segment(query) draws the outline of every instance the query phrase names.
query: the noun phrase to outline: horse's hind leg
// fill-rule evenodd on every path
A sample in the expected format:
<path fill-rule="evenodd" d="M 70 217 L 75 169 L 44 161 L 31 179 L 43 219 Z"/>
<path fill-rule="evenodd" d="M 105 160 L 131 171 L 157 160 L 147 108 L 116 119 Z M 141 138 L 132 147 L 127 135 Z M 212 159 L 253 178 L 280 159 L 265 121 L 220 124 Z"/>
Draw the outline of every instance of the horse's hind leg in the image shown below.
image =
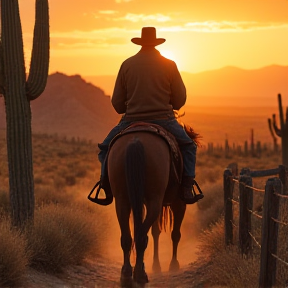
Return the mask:
<path fill-rule="evenodd" d="M 130 207 L 126 205 L 121 205 L 116 199 L 116 210 L 117 216 L 121 231 L 121 247 L 123 251 L 123 255 L 124 261 L 121 271 L 121 284 L 125 286 L 127 284 L 132 280 L 132 267 L 130 263 L 130 256 L 132 244 L 132 240 L 129 222 L 130 215 L 131 209 Z"/>
<path fill-rule="evenodd" d="M 158 217 L 161 211 L 162 205 L 162 201 L 152 200 L 154 201 L 146 201 L 146 208 L 147 212 L 146 217 L 143 223 L 143 229 L 141 230 L 141 234 L 139 235 L 135 238 L 136 254 L 136 262 L 135 264 L 133 277 L 136 282 L 142 284 L 147 283 L 148 281 L 148 277 L 145 271 L 144 262 L 144 253 L 147 247 L 148 241 L 148 237 L 147 235 L 149 230 Z"/>
<path fill-rule="evenodd" d="M 151 232 L 153 239 L 153 243 L 154 247 L 153 252 L 153 264 L 152 269 L 154 273 L 160 273 L 161 271 L 161 267 L 159 259 L 159 237 L 161 233 L 161 230 L 159 226 L 159 216 L 156 221 L 153 223 L 152 227 Z"/>
<path fill-rule="evenodd" d="M 177 258 L 177 252 L 178 246 L 181 236 L 180 228 L 185 214 L 186 208 L 186 204 L 178 198 L 176 201 L 172 203 L 171 208 L 173 212 L 174 218 L 173 231 L 172 229 L 171 237 L 173 245 L 173 249 L 171 263 L 170 261 L 169 271 L 178 271 L 180 266 Z"/>

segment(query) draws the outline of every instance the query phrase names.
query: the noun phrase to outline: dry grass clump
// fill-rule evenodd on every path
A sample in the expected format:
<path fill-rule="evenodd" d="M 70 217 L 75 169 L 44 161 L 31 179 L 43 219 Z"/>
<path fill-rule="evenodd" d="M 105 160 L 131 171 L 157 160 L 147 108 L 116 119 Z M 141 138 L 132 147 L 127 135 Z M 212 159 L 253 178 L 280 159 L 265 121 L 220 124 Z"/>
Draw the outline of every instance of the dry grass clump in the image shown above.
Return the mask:
<path fill-rule="evenodd" d="M 28 265 L 29 261 L 29 255 L 26 249 L 26 242 L 25 238 L 21 235 L 19 231 L 12 229 L 10 225 L 10 221 L 4 218 L 0 218 L 0 229 L 1 233 L 0 246 L 0 287 L 13 287 L 21 284 L 25 277 L 26 269 Z"/>
<path fill-rule="evenodd" d="M 277 255 L 284 261 L 288 263 L 288 230 L 287 225 L 280 224 L 279 226 L 278 243 Z M 287 265 L 279 261 L 277 261 L 277 278 L 278 282 L 283 284 L 288 282 L 288 272 Z M 288 203 L 287 199 L 280 199 L 280 208 L 278 220 L 279 218 L 282 223 L 288 223 Z"/>
<path fill-rule="evenodd" d="M 207 274 L 211 283 L 227 287 L 240 288 L 245 287 L 250 288 L 258 287 L 259 275 L 259 256 L 255 255 L 249 258 L 243 256 L 239 254 L 237 246 L 233 246 L 225 247 L 223 236 L 224 234 L 224 222 L 221 218 L 210 230 L 206 230 L 200 237 L 200 247 L 201 255 L 199 252 L 199 261 L 205 258 L 206 262 L 209 258 L 209 272 Z"/>
<path fill-rule="evenodd" d="M 95 226 L 95 222 L 92 216 L 82 209 L 73 206 L 65 207 L 52 204 L 50 205 L 44 206 L 35 212 L 35 217 L 34 226 L 27 230 L 28 246 L 32 253 L 31 266 L 37 269 L 49 272 L 60 272 L 65 266 L 73 264 L 79 264 L 85 257 L 89 253 L 95 248 L 97 244 L 99 249 L 99 237 L 96 233 L 104 229 Z"/>
<path fill-rule="evenodd" d="M 37 185 L 35 188 L 35 198 L 36 206 L 39 207 L 49 204 L 57 204 L 65 206 L 69 206 L 74 203 L 75 204 L 76 203 L 76 199 L 75 199 L 77 195 L 73 194 L 73 191 L 67 190 L 69 191 L 65 191 L 65 189 L 57 189 L 52 186 L 54 185 Z"/>
<path fill-rule="evenodd" d="M 204 196 L 203 200 L 199 201 L 197 204 L 198 209 L 195 216 L 198 219 L 195 222 L 198 230 L 204 230 L 208 228 L 212 224 L 217 222 L 219 218 L 223 213 L 224 206 L 223 201 L 223 185 L 221 181 L 217 181 L 216 183 L 212 184 L 205 183 L 201 188 L 203 191 Z"/>

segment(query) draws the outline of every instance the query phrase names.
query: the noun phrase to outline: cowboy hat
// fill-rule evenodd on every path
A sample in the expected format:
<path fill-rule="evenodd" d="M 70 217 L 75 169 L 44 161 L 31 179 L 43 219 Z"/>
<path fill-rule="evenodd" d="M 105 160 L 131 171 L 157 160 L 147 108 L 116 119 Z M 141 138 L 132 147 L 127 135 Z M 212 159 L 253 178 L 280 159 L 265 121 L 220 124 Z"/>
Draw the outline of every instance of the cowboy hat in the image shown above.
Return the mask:
<path fill-rule="evenodd" d="M 156 46 L 161 44 L 165 42 L 167 40 L 163 38 L 156 38 L 156 29 L 153 27 L 143 27 L 142 30 L 141 34 L 141 38 L 135 37 L 137 38 L 132 38 L 131 41 L 135 44 L 145 46 L 145 45 L 150 46 Z"/>

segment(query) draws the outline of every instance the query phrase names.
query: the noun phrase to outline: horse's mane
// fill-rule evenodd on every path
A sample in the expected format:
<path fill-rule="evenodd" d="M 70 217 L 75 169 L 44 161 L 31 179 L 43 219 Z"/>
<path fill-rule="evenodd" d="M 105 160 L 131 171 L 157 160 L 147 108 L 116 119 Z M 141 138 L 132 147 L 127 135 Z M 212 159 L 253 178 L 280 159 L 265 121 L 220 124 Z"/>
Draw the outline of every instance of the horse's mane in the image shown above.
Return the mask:
<path fill-rule="evenodd" d="M 178 111 L 174 111 L 175 117 L 180 125 L 183 126 L 183 127 L 190 138 L 195 142 L 198 147 L 202 145 L 201 144 L 200 139 L 202 139 L 202 137 L 199 133 L 195 132 L 195 130 L 189 125 L 184 123 L 179 119 L 185 115 L 185 112 L 184 112 L 181 114 L 180 115 Z"/>

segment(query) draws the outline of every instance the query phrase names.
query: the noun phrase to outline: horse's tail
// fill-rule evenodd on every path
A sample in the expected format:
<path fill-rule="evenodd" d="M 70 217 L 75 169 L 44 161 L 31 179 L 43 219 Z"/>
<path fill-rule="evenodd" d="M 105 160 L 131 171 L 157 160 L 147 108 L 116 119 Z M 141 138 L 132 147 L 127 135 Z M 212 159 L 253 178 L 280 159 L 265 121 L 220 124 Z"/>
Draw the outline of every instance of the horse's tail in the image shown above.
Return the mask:
<path fill-rule="evenodd" d="M 168 231 L 172 231 L 172 230 L 174 222 L 174 215 L 172 210 L 170 206 L 163 206 L 162 209 L 162 211 L 159 218 L 159 225 L 161 232 L 163 229 L 166 233 Z"/>
<path fill-rule="evenodd" d="M 139 235 L 143 225 L 143 206 L 144 202 L 145 180 L 145 153 L 143 145 L 137 138 L 134 138 L 132 142 L 128 146 L 126 150 L 126 161 L 125 170 L 128 193 L 130 201 L 133 214 L 134 226 L 134 240 L 138 237 L 142 237 Z"/>

